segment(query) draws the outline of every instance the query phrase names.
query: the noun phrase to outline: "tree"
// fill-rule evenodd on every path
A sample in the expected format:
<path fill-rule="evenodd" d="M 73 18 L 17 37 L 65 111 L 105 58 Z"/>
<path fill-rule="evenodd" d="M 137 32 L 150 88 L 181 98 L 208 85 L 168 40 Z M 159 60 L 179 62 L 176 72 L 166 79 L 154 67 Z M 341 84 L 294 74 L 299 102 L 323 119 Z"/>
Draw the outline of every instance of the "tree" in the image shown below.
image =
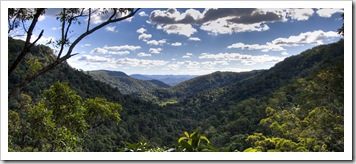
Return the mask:
<path fill-rule="evenodd" d="M 139 9 L 129 8 L 115 8 L 99 10 L 100 9 L 84 8 L 63 8 L 57 16 L 57 20 L 61 21 L 61 38 L 57 40 L 52 42 L 59 50 L 55 60 L 49 64 L 41 67 L 42 68 L 32 73 L 27 75 L 25 79 L 14 87 L 9 94 L 9 98 L 18 92 L 25 86 L 33 80 L 39 76 L 45 73 L 65 61 L 71 57 L 77 55 L 72 53 L 73 50 L 80 41 L 84 38 L 107 25 L 127 19 L 133 16 L 137 13 Z M 14 29 L 20 26 L 19 22 L 22 22 L 22 26 L 27 34 L 25 46 L 20 54 L 12 64 L 10 65 L 8 75 L 10 76 L 19 64 L 24 59 L 31 48 L 41 37 L 44 31 L 43 29 L 39 36 L 35 41 L 31 43 L 30 40 L 33 30 L 35 27 L 39 17 L 41 15 L 45 12 L 45 9 L 9 9 L 8 14 L 9 12 L 8 22 L 9 32 Z M 87 19 L 86 24 L 86 30 L 79 34 L 77 38 L 73 39 L 73 42 L 71 42 L 69 34 L 71 31 L 73 25 L 80 25 L 82 24 L 81 20 L 84 20 Z M 107 15 L 108 17 L 106 20 L 98 25 L 92 27 L 91 17 L 96 14 Z M 27 29 L 24 22 L 31 19 L 32 19 L 31 26 Z M 66 49 L 66 52 L 63 51 Z"/>
<path fill-rule="evenodd" d="M 117 124 L 121 120 L 118 111 L 121 110 L 121 105 L 116 103 L 107 102 L 106 99 L 100 98 L 88 99 L 83 102 L 81 97 L 65 83 L 56 82 L 48 89 L 43 92 L 40 100 L 33 105 L 30 97 L 26 95 L 22 95 L 23 101 L 18 105 L 25 110 L 18 110 L 18 112 L 9 109 L 9 151 L 83 151 L 82 143 L 84 142 L 83 136 L 91 132 L 87 129 L 92 129 L 104 122 L 113 123 Z M 19 113 L 23 113 L 23 119 Z"/>

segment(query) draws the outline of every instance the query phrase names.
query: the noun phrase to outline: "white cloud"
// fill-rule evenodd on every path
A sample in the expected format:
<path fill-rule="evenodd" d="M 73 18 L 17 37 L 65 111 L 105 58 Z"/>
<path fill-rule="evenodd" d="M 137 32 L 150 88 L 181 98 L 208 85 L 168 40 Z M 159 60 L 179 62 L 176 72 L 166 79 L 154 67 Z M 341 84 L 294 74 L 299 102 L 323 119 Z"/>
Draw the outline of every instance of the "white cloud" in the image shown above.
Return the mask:
<path fill-rule="evenodd" d="M 90 47 L 92 45 L 90 44 L 81 44 L 81 47 Z"/>
<path fill-rule="evenodd" d="M 179 70 L 180 66 L 181 65 L 174 63 L 176 64 L 171 64 L 167 65 L 167 69 L 168 68 L 171 70 Z"/>
<path fill-rule="evenodd" d="M 115 30 L 116 26 L 108 26 L 104 28 L 106 29 L 104 30 L 111 32 L 118 32 L 118 30 Z"/>
<path fill-rule="evenodd" d="M 151 55 L 152 54 L 143 53 L 145 52 L 141 52 L 137 54 L 137 56 L 142 57 L 150 57 Z"/>
<path fill-rule="evenodd" d="M 182 58 L 192 58 L 190 57 L 194 54 L 190 53 L 186 53 L 186 55 L 183 55 Z"/>
<path fill-rule="evenodd" d="M 261 23 L 247 24 L 242 24 L 232 23 L 226 20 L 229 18 L 222 18 L 224 19 L 220 19 L 213 21 L 208 22 L 203 24 L 200 28 L 201 29 L 209 32 L 209 34 L 217 35 L 218 34 L 229 34 L 242 32 L 261 31 L 265 31 L 269 30 L 269 26 L 265 24 Z"/>
<path fill-rule="evenodd" d="M 302 21 L 307 20 L 314 14 L 314 10 L 310 8 L 305 8 L 297 9 L 299 8 L 286 9 L 280 8 L 276 9 L 268 8 L 264 9 L 244 8 L 210 8 L 206 9 L 202 12 L 194 9 L 188 9 L 182 13 L 173 8 L 165 10 L 155 10 L 151 12 L 149 22 L 157 25 L 157 29 L 162 29 L 169 34 L 173 33 L 176 34 L 188 36 L 196 32 L 194 27 L 191 25 L 198 26 L 203 30 L 215 35 L 220 34 L 229 34 L 242 32 L 259 31 L 265 31 L 270 29 L 267 23 L 278 22 L 295 21 L 293 20 Z M 333 12 L 338 12 L 336 11 L 332 11 L 322 10 L 318 12 L 323 16 L 328 16 Z M 182 29 L 181 25 L 187 26 Z"/>
<path fill-rule="evenodd" d="M 101 48 L 96 48 L 92 50 L 89 52 L 92 54 L 107 54 L 108 52 L 108 50 Z"/>
<path fill-rule="evenodd" d="M 55 41 L 55 38 L 53 37 L 46 37 L 42 36 L 37 42 L 36 44 L 41 44 L 45 45 L 51 41 Z M 28 35 L 21 35 L 19 36 L 13 36 L 14 39 L 17 39 L 25 41 L 27 36 Z M 37 39 L 38 36 L 34 34 L 31 37 L 30 41 L 33 42 Z"/>
<path fill-rule="evenodd" d="M 127 55 L 131 53 L 128 51 L 110 51 L 106 54 L 115 55 Z"/>
<path fill-rule="evenodd" d="M 128 51 L 134 51 L 141 48 L 140 46 L 124 45 L 122 46 L 105 46 L 102 48 L 99 47 L 94 49 L 90 51 L 90 54 L 102 54 L 119 55 L 126 55 L 131 53 Z"/>
<path fill-rule="evenodd" d="M 181 46 L 183 44 L 179 42 L 175 42 L 175 43 L 170 44 L 173 46 Z"/>
<path fill-rule="evenodd" d="M 162 50 L 162 48 L 150 48 L 149 51 L 150 53 L 159 54 Z"/>
<path fill-rule="evenodd" d="M 246 44 L 239 42 L 231 45 L 226 48 L 232 49 L 230 48 L 237 48 L 251 50 L 261 50 L 262 52 L 277 51 L 285 51 L 281 53 L 283 54 L 281 55 L 288 55 L 285 48 L 283 47 L 301 46 L 305 44 L 323 44 L 324 41 L 340 37 L 335 31 L 323 32 L 325 31 L 318 30 L 316 31 L 301 33 L 297 36 L 291 36 L 287 38 L 280 38 L 274 39 L 274 40 L 263 45 L 257 44 Z"/>
<path fill-rule="evenodd" d="M 142 11 L 138 14 L 142 17 L 150 16 L 147 14 L 143 11 Z"/>
<path fill-rule="evenodd" d="M 316 13 L 321 17 L 328 18 L 330 18 L 333 14 L 338 13 L 343 13 L 344 11 L 342 9 L 338 8 L 325 8 L 321 9 L 318 9 Z"/>
<path fill-rule="evenodd" d="M 147 31 L 145 28 L 141 28 L 136 31 L 138 33 L 144 34 L 143 33 Z"/>
<path fill-rule="evenodd" d="M 92 24 L 96 24 L 103 23 L 103 22 L 108 20 L 111 16 L 113 14 L 113 10 L 109 10 L 102 8 L 97 8 L 92 11 L 91 19 L 90 20 Z M 118 12 L 116 16 L 119 18 L 126 16 L 130 13 L 129 12 L 125 13 L 120 13 Z M 131 22 L 131 20 L 134 18 L 132 17 L 129 18 L 122 21 L 126 21 Z M 88 13 L 88 11 L 84 11 L 87 13 Z M 85 20 L 88 21 L 88 20 L 89 19 Z M 105 11 L 106 10 L 108 11 Z"/>
<path fill-rule="evenodd" d="M 54 31 L 61 29 L 60 27 L 56 28 L 58 27 L 52 27 L 51 29 Z"/>
<path fill-rule="evenodd" d="M 151 38 L 153 36 L 151 34 L 141 33 L 143 34 L 139 35 L 138 39 L 141 40 L 146 40 Z"/>
<path fill-rule="evenodd" d="M 104 46 L 104 49 L 117 51 L 122 50 L 128 50 L 133 51 L 137 50 L 141 48 L 140 46 L 126 45 L 122 45 L 124 46 Z"/>
<path fill-rule="evenodd" d="M 43 21 L 44 19 L 45 21 L 46 16 L 45 15 L 41 15 L 38 19 L 39 22 Z"/>
<path fill-rule="evenodd" d="M 288 9 L 287 12 L 288 16 L 289 16 L 293 19 L 300 21 L 308 20 L 310 16 L 311 17 L 314 13 L 314 10 L 309 8 L 304 8 L 306 9 Z"/>
<path fill-rule="evenodd" d="M 195 69 L 200 68 L 200 63 L 196 61 L 179 61 L 181 62 L 177 62 L 177 64 L 185 67 L 186 68 L 191 69 Z"/>
<path fill-rule="evenodd" d="M 169 24 L 171 25 L 167 25 L 163 26 L 163 30 L 168 34 L 174 34 L 183 35 L 188 37 L 198 31 L 191 26 L 193 25 L 187 24 Z"/>
<path fill-rule="evenodd" d="M 271 50 L 274 51 L 281 51 L 285 50 L 284 48 L 278 45 L 276 45 L 269 43 L 264 44 L 266 45 L 254 44 L 246 44 L 239 42 L 234 44 L 233 44 L 227 47 L 227 48 L 231 49 L 232 48 L 237 48 L 251 50 L 261 50 L 263 52 L 267 52 Z"/>
<path fill-rule="evenodd" d="M 91 62 L 98 63 L 109 62 L 110 60 L 111 59 L 107 58 L 99 56 L 97 56 L 83 55 L 77 59 L 78 61 Z"/>
<path fill-rule="evenodd" d="M 93 49 L 91 52 L 90 50 L 90 54 L 103 54 L 118 55 L 126 55 L 131 53 L 128 51 L 116 51 L 110 50 L 103 48 L 97 48 Z"/>
<path fill-rule="evenodd" d="M 301 33 L 297 36 L 291 36 L 287 38 L 278 38 L 272 41 L 272 44 L 282 46 L 298 46 L 306 44 L 323 44 L 323 40 L 324 41 L 328 39 L 341 37 L 336 33 L 338 32 L 334 31 L 331 31 L 325 32 L 321 30 L 318 30 L 316 31 Z"/>
<path fill-rule="evenodd" d="M 239 61 L 244 64 L 246 65 L 250 65 L 258 63 L 264 63 L 269 62 L 276 63 L 281 61 L 285 58 L 284 57 L 280 57 L 267 55 L 255 55 L 257 56 L 251 55 L 247 55 L 236 53 L 224 53 L 212 54 L 204 53 L 199 56 L 200 59 L 210 59 L 218 61 Z"/>
<path fill-rule="evenodd" d="M 152 40 L 146 41 L 146 44 L 151 45 L 162 45 L 166 43 L 166 40 L 165 39 L 161 39 L 161 40 L 156 41 L 158 40 Z"/>
<path fill-rule="evenodd" d="M 194 41 L 201 41 L 201 39 L 197 37 L 191 37 L 187 40 Z"/>
<path fill-rule="evenodd" d="M 116 64 L 121 65 L 127 65 L 135 67 L 152 67 L 163 66 L 167 64 L 168 63 L 167 61 L 159 60 L 143 60 L 132 58 L 124 58 L 116 60 Z"/>

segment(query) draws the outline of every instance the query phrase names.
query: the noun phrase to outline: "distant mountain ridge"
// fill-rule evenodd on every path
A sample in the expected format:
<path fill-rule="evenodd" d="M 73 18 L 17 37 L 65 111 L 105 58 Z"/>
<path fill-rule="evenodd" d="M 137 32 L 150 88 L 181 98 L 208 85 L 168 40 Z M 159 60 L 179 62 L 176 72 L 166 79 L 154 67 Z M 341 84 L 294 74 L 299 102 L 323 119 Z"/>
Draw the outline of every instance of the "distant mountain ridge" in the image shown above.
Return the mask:
<path fill-rule="evenodd" d="M 174 86 L 180 83 L 191 79 L 197 77 L 197 75 L 149 75 L 137 74 L 133 74 L 129 76 L 131 77 L 140 80 L 158 80 L 163 82 L 171 86 Z"/>
<path fill-rule="evenodd" d="M 125 73 L 120 71 L 96 70 L 98 71 L 88 71 L 89 75 L 90 75 L 95 79 L 106 83 L 111 85 L 113 87 L 118 89 L 121 93 L 126 94 L 143 93 L 151 90 L 157 88 L 169 88 L 170 86 L 158 80 L 140 80 L 133 78 L 129 76 Z"/>

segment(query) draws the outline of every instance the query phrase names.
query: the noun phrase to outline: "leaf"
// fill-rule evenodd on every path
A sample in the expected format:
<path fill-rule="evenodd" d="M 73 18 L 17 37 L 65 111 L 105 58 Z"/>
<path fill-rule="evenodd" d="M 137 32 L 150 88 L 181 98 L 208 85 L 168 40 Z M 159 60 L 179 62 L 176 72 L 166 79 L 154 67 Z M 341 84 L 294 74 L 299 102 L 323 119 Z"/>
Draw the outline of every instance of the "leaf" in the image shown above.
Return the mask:
<path fill-rule="evenodd" d="M 200 135 L 200 139 L 207 141 L 208 144 L 210 144 L 210 142 L 207 137 L 202 135 L 201 137 Z"/>
<path fill-rule="evenodd" d="M 189 138 L 182 136 L 184 137 L 180 137 L 178 140 L 178 142 L 179 144 L 182 140 L 189 139 Z"/>
<path fill-rule="evenodd" d="M 184 131 L 185 136 L 189 138 L 189 133 L 185 131 L 185 133 Z"/>

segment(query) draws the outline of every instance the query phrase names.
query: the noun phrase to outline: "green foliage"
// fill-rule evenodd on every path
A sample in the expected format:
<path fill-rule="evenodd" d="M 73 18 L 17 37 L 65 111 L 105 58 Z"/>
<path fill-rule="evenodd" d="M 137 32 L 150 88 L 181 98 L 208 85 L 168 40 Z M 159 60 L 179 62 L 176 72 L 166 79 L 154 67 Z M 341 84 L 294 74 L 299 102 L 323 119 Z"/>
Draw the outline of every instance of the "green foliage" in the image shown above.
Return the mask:
<path fill-rule="evenodd" d="M 200 129 L 198 128 L 197 130 L 190 134 L 188 132 L 184 132 L 184 134 L 185 136 L 179 138 L 178 140 L 178 144 L 180 144 L 178 150 L 183 151 L 191 152 L 204 151 L 216 151 L 216 149 L 210 145 L 210 142 L 206 136 L 200 134 Z M 201 144 L 202 139 L 203 140 L 207 142 L 207 145 L 205 145 Z"/>
<path fill-rule="evenodd" d="M 9 145 L 9 150 L 14 151 L 83 151 L 82 145 L 83 141 L 83 136 L 87 131 L 89 124 L 91 129 L 95 127 L 91 125 L 97 125 L 106 122 L 113 122 L 117 123 L 120 119 L 120 115 L 118 114 L 118 110 L 122 110 L 121 105 L 109 102 L 102 98 L 88 99 L 83 103 L 81 97 L 65 83 L 56 82 L 48 89 L 43 92 L 42 97 L 36 104 L 29 105 L 31 98 L 27 95 L 21 95 L 22 100 L 20 104 L 26 104 L 21 106 L 21 113 L 24 113 L 25 118 L 20 118 L 20 113 L 10 110 L 9 115 L 9 140 L 11 141 Z M 26 138 L 21 138 L 21 133 L 27 133 Z"/>
<path fill-rule="evenodd" d="M 246 151 L 252 152 L 259 151 L 294 151 L 298 152 L 313 151 L 344 151 L 344 128 L 343 124 L 344 106 L 343 40 L 333 44 L 318 46 L 295 56 L 290 57 L 268 70 L 239 73 L 229 73 L 219 72 L 194 79 L 168 89 L 156 89 L 151 92 L 141 92 L 145 101 L 128 95 L 122 95 L 118 90 L 103 82 L 97 81 L 87 74 L 80 70 L 75 70 L 64 64 L 40 77 L 23 90 L 23 94 L 18 95 L 9 101 L 9 151 L 102 151 L 106 152 L 119 151 L 141 151 L 159 152 L 164 151 Z M 17 82 L 21 80 L 30 68 L 31 63 L 23 62 L 9 79 L 9 89 Z M 35 46 L 30 56 L 31 60 L 42 62 L 53 60 L 42 55 L 50 51 L 44 46 Z M 13 59 L 23 42 L 9 39 L 9 61 Z M 206 137 L 201 137 L 199 129 L 191 134 L 187 133 L 177 141 L 177 137 L 183 131 L 194 131 L 193 127 L 201 127 L 201 131 Z M 175 103 L 169 103 L 159 106 L 156 102 L 168 102 L 173 99 Z M 66 82 L 57 85 L 58 81 Z"/>
<path fill-rule="evenodd" d="M 86 118 L 85 118 L 87 123 L 93 127 L 97 127 L 101 124 L 110 121 L 108 122 L 113 122 L 117 125 L 120 120 L 120 115 L 118 112 L 122 110 L 122 106 L 120 104 L 109 102 L 104 98 L 96 98 L 92 99 L 86 99 L 84 102 L 83 107 L 86 109 L 85 114 Z"/>
<path fill-rule="evenodd" d="M 150 144 L 145 140 L 147 139 L 142 138 L 142 140 L 140 142 L 131 144 L 132 143 L 125 142 L 126 147 L 119 150 L 122 152 L 162 152 L 166 151 L 165 148 L 157 147 L 155 147 Z"/>

